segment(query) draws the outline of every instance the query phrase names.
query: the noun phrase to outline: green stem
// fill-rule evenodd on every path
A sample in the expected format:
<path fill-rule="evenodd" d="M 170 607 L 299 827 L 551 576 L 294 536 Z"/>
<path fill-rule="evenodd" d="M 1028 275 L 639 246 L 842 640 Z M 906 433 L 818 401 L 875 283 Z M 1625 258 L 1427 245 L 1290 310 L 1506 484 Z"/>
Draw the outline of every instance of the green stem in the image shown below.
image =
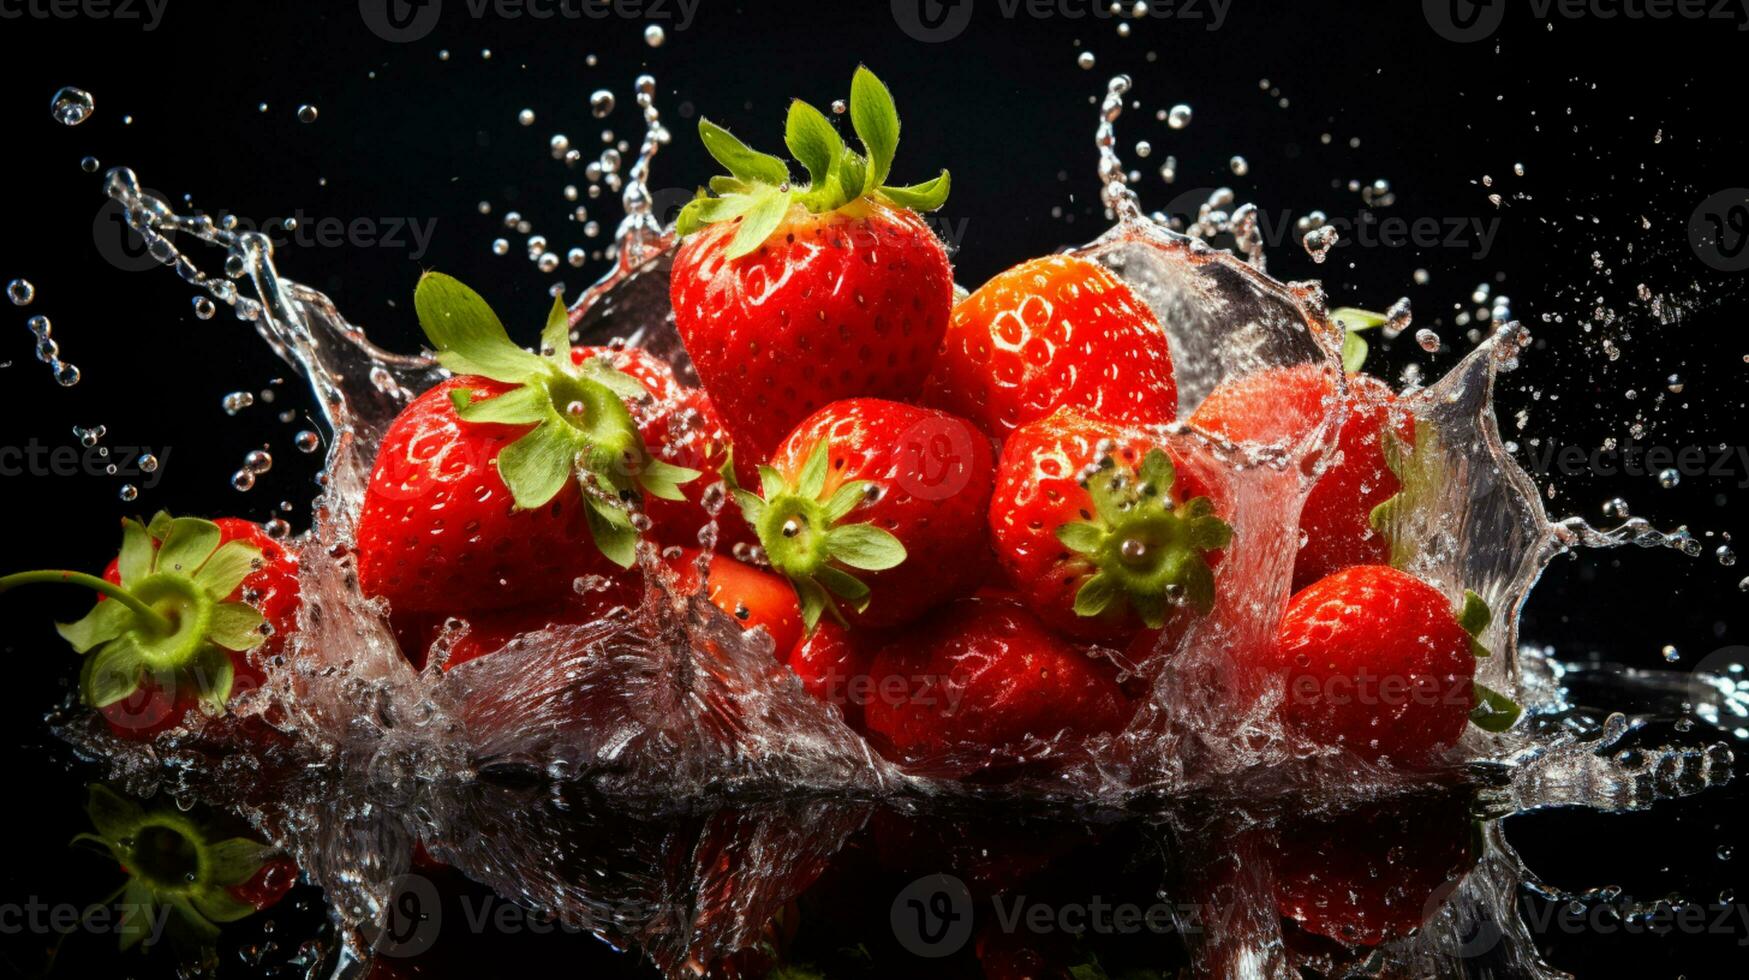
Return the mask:
<path fill-rule="evenodd" d="M 163 615 L 146 604 L 124 588 L 99 577 L 80 572 L 67 570 L 40 570 L 18 573 L 0 577 L 0 594 L 20 585 L 65 583 L 87 587 L 120 602 L 134 612 L 155 631 L 166 634 L 174 631 L 174 625 Z"/>

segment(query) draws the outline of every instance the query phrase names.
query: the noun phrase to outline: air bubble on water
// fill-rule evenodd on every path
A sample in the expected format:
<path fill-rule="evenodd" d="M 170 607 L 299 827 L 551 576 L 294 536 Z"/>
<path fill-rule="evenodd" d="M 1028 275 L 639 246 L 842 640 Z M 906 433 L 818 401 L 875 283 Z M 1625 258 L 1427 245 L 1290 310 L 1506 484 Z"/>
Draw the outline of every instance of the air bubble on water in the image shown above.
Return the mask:
<path fill-rule="evenodd" d="M 1190 106 L 1185 104 L 1179 104 L 1173 106 L 1168 112 L 1166 121 L 1170 129 L 1181 130 L 1187 127 L 1192 122 L 1192 110 Z"/>
<path fill-rule="evenodd" d="M 1232 173 L 1236 176 L 1246 176 L 1249 171 L 1249 165 L 1247 160 L 1243 156 L 1235 155 L 1229 160 L 1229 166 Z"/>
<path fill-rule="evenodd" d="M 536 118 L 534 111 L 528 108 L 523 108 L 518 114 L 518 121 L 521 126 L 532 126 Z"/>
<path fill-rule="evenodd" d="M 321 442 L 319 434 L 310 430 L 304 430 L 297 433 L 294 437 L 294 445 L 299 451 L 307 454 L 316 452 L 320 447 Z"/>
<path fill-rule="evenodd" d="M 1660 486 L 1666 489 L 1670 489 L 1679 485 L 1681 479 L 1680 474 L 1677 470 L 1672 468 L 1663 470 L 1657 475 L 1657 479 Z"/>
<path fill-rule="evenodd" d="M 251 392 L 243 391 L 233 391 L 222 398 L 221 405 L 226 414 L 233 416 L 255 404 L 255 396 Z"/>
<path fill-rule="evenodd" d="M 240 492 L 247 492 L 255 486 L 255 475 L 246 470 L 238 470 L 229 478 L 232 488 Z"/>
<path fill-rule="evenodd" d="M 318 119 L 319 111 L 316 106 L 309 104 L 299 105 L 296 113 L 298 121 L 305 124 L 312 123 Z"/>
<path fill-rule="evenodd" d="M 1415 339 L 1418 345 L 1425 351 L 1432 353 L 1438 352 L 1441 348 L 1442 340 L 1436 332 L 1428 328 L 1421 328 L 1415 332 Z"/>
<path fill-rule="evenodd" d="M 598 89 L 591 94 L 589 98 L 590 109 L 595 118 L 605 118 L 614 110 L 616 102 L 615 97 L 612 92 L 606 89 Z"/>
<path fill-rule="evenodd" d="M 27 280 L 21 278 L 11 280 L 7 286 L 7 295 L 12 304 L 20 307 L 29 305 L 35 299 L 35 286 Z"/>
<path fill-rule="evenodd" d="M 659 48 L 665 43 L 666 33 L 660 25 L 653 24 L 646 27 L 643 35 L 645 43 L 652 48 Z"/>
<path fill-rule="evenodd" d="M 1076 62 L 1079 67 L 1085 70 L 1090 70 L 1095 67 L 1096 61 L 1095 57 L 1091 51 L 1082 51 L 1077 55 Z"/>
<path fill-rule="evenodd" d="M 76 126 L 87 120 L 94 111 L 94 97 L 87 91 L 71 86 L 60 88 L 54 95 L 51 102 L 51 116 L 57 121 L 67 126 Z"/>

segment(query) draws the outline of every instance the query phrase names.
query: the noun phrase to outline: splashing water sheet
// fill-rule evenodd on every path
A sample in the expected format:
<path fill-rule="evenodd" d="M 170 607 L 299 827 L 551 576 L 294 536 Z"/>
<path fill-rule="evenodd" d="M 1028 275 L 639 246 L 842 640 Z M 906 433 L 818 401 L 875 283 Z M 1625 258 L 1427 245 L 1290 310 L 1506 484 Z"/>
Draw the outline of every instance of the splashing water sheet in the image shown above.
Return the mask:
<path fill-rule="evenodd" d="M 57 799 L 77 874 L 19 871 L 0 900 L 21 975 L 365 977 L 583 975 L 659 977 L 1565 977 L 1609 961 L 1660 963 L 1659 940 L 1748 964 L 1749 908 L 1687 856 L 1616 868 L 1597 851 L 1563 861 L 1546 827 L 1599 821 L 1611 852 L 1646 836 L 1695 839 L 1707 862 L 1731 867 L 1735 748 L 1749 735 L 1749 680 L 1728 514 L 1749 478 L 1740 422 L 1746 348 L 1736 340 L 1657 339 L 1742 307 L 1734 254 L 1749 230 L 1749 191 L 1670 195 L 1667 184 L 1708 179 L 1662 150 L 1694 117 L 1639 101 L 1612 114 L 1587 71 L 1528 99 L 1458 94 L 1444 145 L 1367 151 L 1418 56 L 1488 66 L 1485 85 L 1504 89 L 1549 33 L 1620 34 L 1600 18 L 1508 23 L 1482 36 L 1435 10 L 1401 12 L 1402 43 L 1374 68 L 1254 77 L 1289 26 L 1177 5 L 874 5 L 845 14 L 803 72 L 750 81 L 701 54 L 726 38 L 788 43 L 814 29 L 661 5 L 597 18 L 555 7 L 562 48 L 523 11 L 363 4 L 330 56 L 335 79 L 239 74 L 219 94 L 129 88 L 108 71 L 12 81 L 35 101 L 8 129 L 79 179 L 44 205 L 56 220 L 94 208 L 96 256 L 9 247 L 3 260 L 15 350 L 0 354 L 26 436 L 0 449 L 9 496 L 62 547 L 24 548 L 2 568 L 97 569 L 118 517 L 134 518 L 107 582 L 58 570 L 0 578 L 14 658 L 33 664 L 11 694 L 21 750 L 52 761 L 15 779 L 19 793 Z M 1188 552 L 1214 585 L 1167 588 L 1163 623 L 1097 636 L 1050 624 L 957 636 L 1007 688 L 911 671 L 951 616 L 871 621 L 895 578 L 968 581 L 951 610 L 1031 605 L 1037 583 L 1002 578 L 978 502 L 975 547 L 930 568 L 841 560 L 822 587 L 787 565 L 814 509 L 760 530 L 783 498 L 782 452 L 710 415 L 756 388 L 762 334 L 743 337 L 738 377 L 699 335 L 681 283 L 744 262 L 746 294 L 706 300 L 756 311 L 837 251 L 869 252 L 796 306 L 803 352 L 837 343 L 827 316 L 883 302 L 866 285 L 916 273 L 882 221 L 911 222 L 953 262 L 951 331 L 963 331 L 992 272 L 1043 254 L 1096 278 L 1048 299 L 1042 273 L 980 352 L 995 402 L 1028 371 L 1128 384 L 1144 357 L 1073 363 L 1082 290 L 1124 295 L 1171 352 L 1165 414 L 1121 420 L 1182 485 L 1155 526 L 1189 535 L 1202 496 L 1223 536 Z M 1421 583 L 1464 648 L 1461 725 L 1426 757 L 1393 755 L 1387 721 L 1335 742 L 1294 722 L 1285 625 L 1306 589 L 1320 494 L 1369 453 L 1389 466 L 1357 477 L 1366 565 Z M 479 467 L 463 445 L 402 434 L 431 391 L 459 376 L 448 424 L 565 433 L 562 489 L 525 507 L 509 436 L 486 463 L 506 513 L 586 513 L 590 533 L 545 532 L 525 553 L 564 568 L 624 540 L 627 571 L 597 561 L 546 604 L 442 595 L 444 506 L 395 573 L 425 582 L 417 618 L 376 588 L 384 471 Z M 845 498 L 849 514 L 896 494 L 953 506 L 931 480 L 983 450 L 940 421 L 876 436 L 900 462 Z M 900 355 L 854 344 L 797 378 L 867 377 L 868 391 L 760 393 L 809 410 L 848 396 L 964 406 L 957 393 L 883 388 Z M 1016 738 L 918 756 L 875 716 L 892 683 L 947 699 L 918 724 L 1016 730 Z M 953 78 L 1043 142 L 993 169 L 968 148 L 986 124 L 907 107 Z M 1147 468 L 1129 474 L 1106 441 L 1079 486 L 1126 474 L 1083 520 L 1152 512 Z M 1538 157 L 1552 170 L 1580 159 L 1645 191 L 1640 209 L 1537 182 Z M 473 345 L 496 318 L 430 299 L 435 267 L 503 306 L 514 350 Z M 883 156 L 861 62 L 879 70 L 904 114 L 905 153 Z M 636 440 L 598 472 L 593 467 L 595 391 L 605 391 Z M 425 203 L 385 176 L 400 153 L 451 154 Z M 1429 632 L 1363 639 L 1358 669 L 1392 679 L 1391 651 L 1441 643 Z M 432 218 L 330 215 L 330 181 Z M 1094 728 L 1069 678 L 1091 671 L 1122 705 L 1120 720 Z M 1261 388 L 1234 422 L 1214 409 L 1265 376 L 1316 382 L 1313 396 Z M 465 92 L 437 130 L 390 94 Z M 161 441 L 161 413 L 199 403 L 200 444 Z M 697 507 L 685 548 L 650 531 L 665 505 Z M 205 146 L 188 174 L 150 149 L 166 133 Z M 554 419 L 505 412 L 535 370 Z M 1608 433 L 1583 443 L 1544 412 L 1609 418 Z M 1415 159 L 1438 151 L 1477 171 L 1453 187 Z M 920 304 L 881 327 L 894 352 L 928 319 Z M 999 478 L 1029 428 L 990 427 Z M 757 155 L 786 111 L 792 166 Z M 803 662 L 811 643 L 836 660 L 825 698 Z M 100 590 L 97 608 L 55 602 L 44 583 Z M 999 85 L 942 68 L 943 58 L 990 61 Z M 459 564 L 498 562 L 474 521 Z M 1352 436 L 1383 388 L 1390 406 L 1366 443 Z M 1183 541 L 1130 533 L 1123 561 Z M 660 476 L 680 467 L 691 503 L 661 500 Z M 254 531 L 151 516 L 248 516 Z M 1622 598 L 1636 627 L 1612 645 L 1607 621 Z M 898 187 L 935 159 L 954 180 Z M 1340 635 L 1360 598 L 1310 628 Z M 431 503 L 420 486 L 390 503 L 400 515 Z M 1539 252 L 1537 266 L 1507 241 L 1521 224 Z M 860 534 L 864 549 L 930 528 Z M 1221 60 L 1191 50 L 1210 37 L 1234 48 Z M 144 29 L 119 17 L 63 29 Z M 1439 739 L 1412 711 L 1411 739 Z"/>

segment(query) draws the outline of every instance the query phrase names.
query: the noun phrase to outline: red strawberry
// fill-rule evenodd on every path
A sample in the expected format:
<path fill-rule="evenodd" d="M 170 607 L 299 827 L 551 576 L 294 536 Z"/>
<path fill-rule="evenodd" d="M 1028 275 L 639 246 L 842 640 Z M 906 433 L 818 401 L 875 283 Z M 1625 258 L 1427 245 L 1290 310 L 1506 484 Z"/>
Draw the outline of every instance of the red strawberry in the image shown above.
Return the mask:
<path fill-rule="evenodd" d="M 1300 515 L 1300 528 L 1307 540 L 1295 560 L 1293 586 L 1296 591 L 1336 571 L 1354 565 L 1387 563 L 1390 557 L 1389 541 L 1369 523 L 1373 510 L 1400 490 L 1400 481 L 1386 463 L 1390 433 L 1413 445 L 1413 419 L 1398 406 L 1390 386 L 1368 374 L 1348 374 L 1348 398 L 1337 445 L 1341 458 L 1322 473 L 1310 491 Z M 1291 445 L 1311 435 L 1321 423 L 1335 394 L 1331 373 L 1320 364 L 1306 364 L 1260 371 L 1217 386 L 1188 418 L 1191 424 L 1236 442 L 1284 443 Z"/>
<path fill-rule="evenodd" d="M 1164 423 L 1176 418 L 1177 394 L 1167 337 L 1149 309 L 1113 274 L 1091 261 L 1068 255 L 1055 255 L 1027 261 L 996 276 L 954 307 L 951 325 L 926 387 L 925 402 L 969 418 L 997 438 L 1067 405 L 1087 415 L 1123 422 Z"/>
<path fill-rule="evenodd" d="M 701 389 L 685 389 L 670 406 L 640 430 L 652 455 L 668 463 L 702 472 L 703 476 L 680 486 L 685 499 L 679 502 L 653 497 L 645 500 L 645 512 L 653 524 L 649 533 L 657 542 L 688 547 L 701 544 L 700 533 L 713 519 L 704 502 L 705 495 L 720 483 L 726 467 L 733 464 L 735 480 L 746 486 L 757 479 L 754 459 L 734 456 L 729 435 L 707 394 Z M 757 539 L 733 506 L 717 505 L 715 550 L 732 553 L 738 545 L 751 543 Z"/>
<path fill-rule="evenodd" d="M 258 526 L 242 520 L 174 519 L 162 511 L 147 525 L 124 519 L 122 549 L 101 578 L 70 571 L 24 572 L 0 578 L 0 592 L 22 584 L 61 582 L 93 588 L 100 593 L 96 606 L 81 620 L 56 627 L 77 653 L 87 654 L 81 674 L 81 695 L 121 738 L 146 739 L 182 724 L 191 709 L 221 715 L 236 690 L 260 684 L 264 659 L 280 652 L 297 626 L 298 588 L 296 559 Z"/>
<path fill-rule="evenodd" d="M 702 119 L 698 129 L 706 150 L 733 175 L 711 180 L 717 197 L 700 197 L 681 211 L 676 228 L 683 241 L 672 266 L 671 299 L 678 330 L 702 382 L 742 451 L 763 459 L 795 424 L 829 401 L 860 396 L 913 400 L 920 393 L 950 316 L 953 282 L 945 248 L 916 212 L 939 209 L 950 187 L 947 173 L 916 187 L 885 186 L 900 129 L 890 92 L 866 69 L 858 69 L 853 82 L 848 114 L 867 156 L 848 150 L 828 119 L 805 102 L 791 102 L 785 142 L 809 172 L 808 184 L 793 183 L 783 160 L 751 150 L 722 128 Z"/>
<path fill-rule="evenodd" d="M 557 600 L 571 592 L 574 579 L 632 565 L 637 537 L 631 507 L 641 493 L 680 500 L 678 484 L 699 475 L 650 457 L 623 399 L 640 400 L 648 395 L 645 385 L 595 357 L 574 366 L 564 305 L 556 301 L 542 338 L 545 357 L 512 345 L 496 316 L 479 296 L 453 279 L 433 273 L 422 277 L 414 300 L 421 322 L 443 365 L 461 374 L 417 398 L 392 422 L 378 451 L 357 532 L 359 582 L 366 595 L 386 597 L 395 613 L 467 614 Z"/>
<path fill-rule="evenodd" d="M 1215 593 L 1211 553 L 1228 545 L 1231 533 L 1206 496 L 1195 495 L 1196 480 L 1186 480 L 1155 434 L 1145 429 L 1094 420 L 1068 408 L 1015 430 L 1003 449 L 989 520 L 998 559 L 1033 611 L 1053 627 L 1083 640 L 1122 641 L 1142 628 L 1160 629 L 1180 606 L 1200 615 L 1212 609 Z"/>
<path fill-rule="evenodd" d="M 1318 745 L 1336 745 L 1364 759 L 1420 764 L 1454 746 L 1474 712 L 1478 725 L 1499 731 L 1515 720 L 1517 708 L 1473 682 L 1477 657 L 1489 654 L 1476 638 L 1490 621 L 1486 604 L 1469 592 L 1459 614 L 1437 588 L 1390 566 L 1354 566 L 1320 580 L 1291 597 L 1278 632 L 1272 667 L 1287 679 L 1281 716 L 1288 728 Z"/>
<path fill-rule="evenodd" d="M 1084 735 L 1121 730 L 1132 711 L 1106 664 L 1091 658 L 1051 633 L 1016 599 L 978 596 L 955 601 L 881 650 L 869 671 L 879 681 L 889 678 L 904 679 L 908 693 L 902 698 L 876 697 L 867 705 L 864 718 L 872 739 L 898 762 L 974 770 L 997 761 L 991 754 L 1018 749 L 1033 739 L 1048 739 L 1064 732 Z"/>
<path fill-rule="evenodd" d="M 277 904 L 296 882 L 296 866 L 270 846 L 245 837 L 215 838 L 213 831 L 172 806 L 149 810 L 94 783 L 89 789 L 87 812 L 96 832 L 75 835 L 74 843 L 86 844 L 116 860 L 128 878 L 123 897 L 125 915 L 117 931 L 124 951 L 151 936 L 163 925 L 160 916 L 175 916 L 174 927 L 201 941 L 212 942 L 221 926 Z"/>
<path fill-rule="evenodd" d="M 983 518 L 990 496 L 992 466 L 989 442 L 969 422 L 935 410 L 875 399 L 835 401 L 802 422 L 779 446 L 769 465 L 759 469 L 764 499 L 746 490 L 735 491 L 745 519 L 756 531 L 772 567 L 794 583 L 809 630 L 826 611 L 856 626 L 889 626 L 907 622 L 940 602 L 973 589 L 983 580 L 989 548 Z M 841 613 L 834 595 L 851 607 Z M 861 580 L 851 570 L 871 572 Z"/>
<path fill-rule="evenodd" d="M 883 634 L 866 630 L 849 630 L 830 618 L 819 621 L 816 629 L 797 643 L 789 654 L 787 664 L 801 680 L 805 691 L 819 700 L 839 707 L 846 723 L 854 729 L 861 730 L 864 706 L 879 693 L 874 688 L 870 668 L 874 654 L 884 638 Z"/>
<path fill-rule="evenodd" d="M 639 601 L 642 577 L 632 572 L 612 579 L 608 588 L 588 591 L 553 604 L 487 612 L 461 618 L 455 629 L 445 629 L 445 622 L 429 619 L 416 622 L 411 630 L 402 630 L 403 652 L 422 670 L 432 656 L 437 656 L 439 665 L 445 670 L 502 650 L 519 637 L 557 626 L 578 626 L 597 621 L 618 609 L 635 608 Z"/>
<path fill-rule="evenodd" d="M 731 616 L 745 629 L 763 628 L 773 639 L 775 655 L 781 660 L 800 640 L 804 630 L 795 592 L 782 577 L 722 555 L 713 555 L 709 562 L 707 577 L 709 601 Z M 676 573 L 675 590 L 688 595 L 699 590 L 698 563 L 701 552 L 697 549 L 685 549 L 679 557 L 666 563 Z"/>

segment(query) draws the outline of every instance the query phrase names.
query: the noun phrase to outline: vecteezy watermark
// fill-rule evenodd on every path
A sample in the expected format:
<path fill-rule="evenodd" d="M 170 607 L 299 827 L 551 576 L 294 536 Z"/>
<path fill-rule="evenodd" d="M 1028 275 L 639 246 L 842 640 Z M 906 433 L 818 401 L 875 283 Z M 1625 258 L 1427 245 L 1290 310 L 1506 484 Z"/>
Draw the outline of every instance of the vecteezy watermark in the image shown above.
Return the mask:
<path fill-rule="evenodd" d="M 693 22 L 701 0 L 461 0 L 467 16 L 476 21 L 492 18 L 503 20 L 567 21 L 640 20 L 667 24 L 675 31 L 685 31 Z M 434 30 L 443 14 L 444 0 L 359 0 L 360 16 L 369 29 L 381 39 L 394 43 L 406 43 L 421 40 Z"/>
<path fill-rule="evenodd" d="M 1703 200 L 1691 216 L 1688 227 L 1690 242 L 1697 256 L 1710 267 L 1723 272 L 1739 272 L 1749 268 L 1749 188 L 1738 187 L 1720 191 Z"/>
<path fill-rule="evenodd" d="M 143 32 L 153 32 L 162 21 L 169 0 L 0 0 L 0 21 L 27 19 L 44 20 L 87 20 L 138 23 Z"/>
<path fill-rule="evenodd" d="M 1336 236 L 1333 248 L 1382 248 L 1449 249 L 1463 250 L 1471 259 L 1484 259 L 1490 254 L 1501 227 L 1500 216 L 1430 216 L 1408 217 L 1368 210 L 1354 216 L 1328 215 L 1320 211 L 1295 212 L 1290 209 L 1254 208 L 1255 229 L 1262 245 L 1272 249 L 1299 244 L 1313 228 L 1332 228 Z M 1193 188 L 1176 195 L 1159 213 L 1183 227 L 1195 225 L 1202 216 L 1202 207 L 1220 192 L 1215 188 Z"/>
<path fill-rule="evenodd" d="M 149 905 L 127 902 L 82 907 L 66 903 L 50 904 L 33 896 L 24 902 L 0 904 L 0 934 L 66 935 L 77 932 L 131 936 L 144 932 L 143 945 L 155 945 L 163 934 L 173 907 L 167 904 L 153 903 Z"/>
<path fill-rule="evenodd" d="M 418 262 L 428 251 L 438 219 L 396 216 L 343 218 L 310 216 L 300 209 L 287 218 L 271 218 L 258 223 L 242 216 L 226 215 L 222 227 L 241 233 L 260 232 L 276 248 L 289 244 L 304 248 L 382 248 L 406 251 L 408 258 Z M 101 257 L 121 271 L 132 272 L 155 268 L 172 252 L 161 244 L 155 251 L 129 222 L 125 208 L 113 199 L 100 207 L 93 225 L 93 241 Z M 167 245 L 174 238 L 175 228 L 157 228 Z"/>
<path fill-rule="evenodd" d="M 360 928 L 375 953 L 392 957 L 401 958 L 417 956 L 427 951 L 437 942 L 443 928 L 443 912 L 441 896 L 433 882 L 419 874 L 403 874 L 389 883 L 383 921 L 379 924 L 368 924 Z"/>
<path fill-rule="evenodd" d="M 1585 474 L 1598 476 L 1659 477 L 1671 472 L 1682 478 L 1735 479 L 1737 489 L 1749 489 L 1749 446 L 1683 446 L 1643 445 L 1631 441 L 1621 444 L 1590 448 L 1546 442 L 1530 451 L 1529 468 L 1534 476 L 1545 477 L 1554 474 L 1569 476 Z"/>
<path fill-rule="evenodd" d="M 1206 31 L 1218 31 L 1223 25 L 1234 0 L 1122 0 L 1118 4 L 1107 0 L 981 0 L 988 8 L 996 9 L 1003 19 L 1061 20 L 1072 24 L 1091 19 L 1122 19 L 1129 20 L 1166 19 L 1202 23 Z M 902 32 L 917 40 L 930 43 L 945 42 L 961 35 L 971 23 L 975 0 L 891 0 L 891 12 Z"/>
<path fill-rule="evenodd" d="M 1639 21 L 1658 20 L 1715 20 L 1735 23 L 1738 31 L 1749 30 L 1749 0 L 1423 0 L 1423 10 L 1430 27 L 1443 38 L 1458 43 L 1470 43 L 1491 37 L 1505 21 L 1507 6 L 1513 6 L 1544 22 L 1558 18 L 1572 20 L 1582 19 Z"/>
<path fill-rule="evenodd" d="M 171 451 L 169 446 L 158 449 L 141 446 L 46 446 L 33 439 L 23 445 L 0 446 L 0 478 L 27 476 L 34 477 L 113 476 L 137 481 L 145 489 L 153 489 L 161 479 Z"/>
<path fill-rule="evenodd" d="M 897 895 L 890 909 L 890 922 L 895 938 L 909 952 L 922 958 L 938 958 L 952 955 L 962 949 L 969 940 L 973 929 L 973 902 L 969 891 L 962 879 L 946 874 L 934 874 L 917 879 Z"/>

